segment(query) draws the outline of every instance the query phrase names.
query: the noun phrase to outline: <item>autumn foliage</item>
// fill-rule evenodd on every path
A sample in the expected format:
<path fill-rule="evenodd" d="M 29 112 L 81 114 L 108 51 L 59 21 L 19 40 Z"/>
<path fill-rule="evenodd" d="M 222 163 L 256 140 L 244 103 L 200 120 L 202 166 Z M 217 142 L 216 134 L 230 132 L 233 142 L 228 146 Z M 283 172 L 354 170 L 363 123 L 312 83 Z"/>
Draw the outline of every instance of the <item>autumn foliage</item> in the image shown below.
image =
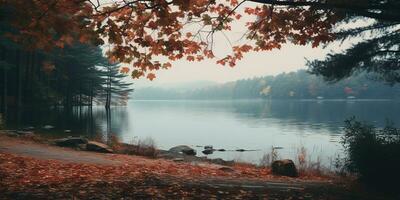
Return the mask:
<path fill-rule="evenodd" d="M 61 48 L 75 41 L 109 46 L 108 56 L 111 61 L 126 63 L 120 72 L 129 73 L 135 78 L 145 76 L 149 79 L 155 79 L 154 71 L 161 69 L 167 69 L 172 67 L 171 61 L 184 59 L 188 61 L 201 61 L 205 59 L 215 59 L 218 64 L 233 66 L 247 53 L 253 51 L 267 51 L 278 48 L 283 44 L 288 42 L 303 45 L 311 42 L 314 47 L 322 43 L 332 41 L 333 35 L 330 31 L 340 17 L 333 11 L 327 12 L 307 7 L 277 7 L 261 4 L 251 7 L 245 7 L 240 13 L 238 8 L 246 1 L 230 0 L 179 0 L 167 1 L 163 0 L 147 1 L 116 1 L 112 3 L 101 3 L 97 1 L 81 0 L 52 0 L 46 1 L 24 0 L 2 0 L 0 6 L 6 9 L 14 17 L 9 20 L 15 30 L 6 36 L 30 48 L 46 49 Z M 232 45 L 232 54 L 216 57 L 213 50 L 214 44 L 214 34 L 218 32 L 231 31 L 234 21 L 242 20 L 246 14 L 245 29 L 249 30 L 244 34 L 245 42 Z"/>
<path fill-rule="evenodd" d="M 143 158 L 127 157 L 121 157 L 115 156 L 115 159 L 122 159 L 126 161 L 124 164 L 115 166 L 113 165 L 66 163 L 58 161 L 42 160 L 0 153 L 0 193 L 4 195 L 30 199 L 67 198 L 91 199 L 119 197 L 135 197 L 140 199 L 155 198 L 159 199 L 180 198 L 187 196 L 195 196 L 197 192 L 203 195 L 211 195 L 210 193 L 202 191 L 195 191 L 195 188 L 184 188 L 183 181 L 189 182 L 193 179 L 209 178 L 214 177 L 226 177 L 230 173 L 219 170 L 206 167 L 194 166 L 190 164 L 175 164 L 171 162 L 162 161 L 147 161 Z M 234 176 L 253 177 L 265 177 L 269 174 L 268 170 L 255 171 L 249 167 L 237 168 L 240 171 Z M 239 197 L 248 193 L 247 192 L 235 191 L 232 195 Z"/>

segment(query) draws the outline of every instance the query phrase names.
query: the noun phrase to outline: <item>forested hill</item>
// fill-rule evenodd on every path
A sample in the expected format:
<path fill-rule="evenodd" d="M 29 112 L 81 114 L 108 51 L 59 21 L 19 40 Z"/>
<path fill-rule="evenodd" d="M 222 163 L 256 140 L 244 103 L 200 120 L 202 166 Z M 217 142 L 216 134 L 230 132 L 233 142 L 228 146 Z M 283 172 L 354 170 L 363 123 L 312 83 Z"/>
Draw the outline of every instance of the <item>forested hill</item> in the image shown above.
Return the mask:
<path fill-rule="evenodd" d="M 363 99 L 396 99 L 400 97 L 400 86 L 397 85 L 393 86 L 386 85 L 378 81 L 375 81 L 371 75 L 361 74 L 341 81 L 336 83 L 327 83 L 321 78 L 307 73 L 304 69 L 296 72 L 284 73 L 274 76 L 268 76 L 249 79 L 245 79 L 213 86 L 190 90 L 168 89 L 153 87 L 138 89 L 133 95 L 133 99 L 161 100 L 176 99 L 255 99 L 259 98 L 284 99 L 313 99 L 317 98 L 332 99 L 354 98 Z"/>

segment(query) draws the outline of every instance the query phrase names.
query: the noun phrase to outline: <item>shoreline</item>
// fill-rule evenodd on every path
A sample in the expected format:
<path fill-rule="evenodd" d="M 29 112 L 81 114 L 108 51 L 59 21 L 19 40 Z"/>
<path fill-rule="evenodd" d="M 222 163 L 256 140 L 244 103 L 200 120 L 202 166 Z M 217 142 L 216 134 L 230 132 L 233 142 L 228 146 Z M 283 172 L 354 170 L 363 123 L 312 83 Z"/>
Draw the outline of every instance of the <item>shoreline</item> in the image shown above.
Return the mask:
<path fill-rule="evenodd" d="M 21 136 L 17 137 L 8 137 L 0 131 L 0 189 L 0 193 L 7 199 L 68 199 L 72 198 L 81 199 L 106 198 L 162 199 L 203 198 L 232 199 L 271 198 L 284 199 L 292 197 L 299 198 L 310 198 L 323 199 L 327 197 L 336 197 L 332 199 L 368 199 L 365 191 L 353 187 L 353 181 L 339 177 L 309 176 L 302 174 L 297 178 L 273 175 L 269 168 L 260 168 L 250 165 L 235 163 L 228 169 L 222 165 L 204 162 L 176 162 L 162 158 L 149 158 L 141 156 L 80 151 L 74 149 L 54 146 L 39 138 Z M 25 167 L 21 168 L 21 162 Z"/>

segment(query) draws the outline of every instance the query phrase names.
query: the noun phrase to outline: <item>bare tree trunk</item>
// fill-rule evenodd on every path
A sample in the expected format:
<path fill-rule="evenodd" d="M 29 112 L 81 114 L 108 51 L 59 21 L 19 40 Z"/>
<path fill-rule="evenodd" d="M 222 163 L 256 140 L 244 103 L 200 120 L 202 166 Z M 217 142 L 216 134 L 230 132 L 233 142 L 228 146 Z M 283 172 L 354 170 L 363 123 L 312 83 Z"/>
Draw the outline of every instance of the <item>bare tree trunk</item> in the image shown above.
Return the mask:
<path fill-rule="evenodd" d="M 110 108 L 111 100 L 111 69 L 109 65 L 108 70 L 108 78 L 107 89 L 106 93 L 107 91 L 106 98 L 106 103 L 105 107 L 108 108 Z"/>
<path fill-rule="evenodd" d="M 16 52 L 16 61 L 17 75 L 16 73 L 17 79 L 17 98 L 16 103 L 17 111 L 17 126 L 19 129 L 21 122 L 20 124 L 22 109 L 22 67 L 20 61 L 21 55 L 21 50 L 17 49 Z"/>
<path fill-rule="evenodd" d="M 8 80 L 8 73 L 7 75 L 8 70 L 5 65 L 3 69 L 3 114 L 6 118 L 7 114 L 7 110 L 8 104 L 7 106 L 8 89 L 7 78 Z M 6 56 L 6 50 L 4 47 L 2 50 L 2 60 L 5 60 Z"/>
<path fill-rule="evenodd" d="M 21 100 L 25 106 L 30 106 L 31 101 L 26 101 L 28 96 L 29 99 L 28 91 L 28 87 L 30 84 L 29 77 L 31 62 L 31 53 L 30 51 L 26 51 L 26 55 L 25 53 L 26 58 L 26 62 L 25 69 L 22 73 L 22 77 L 26 77 L 24 79 L 24 81 L 20 81 L 23 83 L 22 90 L 25 97 L 24 101 Z"/>
<path fill-rule="evenodd" d="M 31 105 L 33 105 L 35 102 L 32 101 L 34 99 L 34 95 L 33 86 L 35 70 L 36 58 L 36 53 L 37 52 L 33 51 L 31 53 L 31 65 L 29 67 L 30 70 L 29 71 L 28 77 L 30 77 L 25 81 L 29 82 L 27 90 L 29 94 L 30 95 L 28 95 L 31 100 Z"/>
<path fill-rule="evenodd" d="M 107 128 L 106 135 L 107 133 L 106 137 L 108 145 L 111 141 L 111 133 L 112 135 L 111 130 L 111 112 L 110 107 L 106 107 L 106 114 Z"/>

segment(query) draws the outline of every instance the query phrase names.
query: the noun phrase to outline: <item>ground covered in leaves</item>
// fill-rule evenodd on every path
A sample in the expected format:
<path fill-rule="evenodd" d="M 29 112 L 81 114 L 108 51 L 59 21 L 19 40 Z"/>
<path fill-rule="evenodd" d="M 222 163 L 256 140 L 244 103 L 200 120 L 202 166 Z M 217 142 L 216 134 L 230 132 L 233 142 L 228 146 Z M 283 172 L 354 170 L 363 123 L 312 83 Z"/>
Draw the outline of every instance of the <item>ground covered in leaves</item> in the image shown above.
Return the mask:
<path fill-rule="evenodd" d="M 257 168 L 253 166 L 240 164 L 230 167 L 234 170 L 221 170 L 221 166 L 203 163 L 177 163 L 172 161 L 160 159 L 149 159 L 143 157 L 111 154 L 83 153 L 69 149 L 59 148 L 12 139 L 2 137 L 0 143 L 0 199 L 377 199 L 378 197 L 367 195 L 327 177 L 312 177 L 302 176 L 298 178 L 289 178 L 272 176 L 268 168 Z M 72 158 L 90 156 L 99 158 L 94 162 L 88 158 L 73 163 Z M 31 147 L 35 151 L 16 151 Z M 111 161 L 105 163 L 101 159 Z M 49 150 L 52 154 L 45 154 Z M 63 159 L 64 155 L 68 160 Z"/>

